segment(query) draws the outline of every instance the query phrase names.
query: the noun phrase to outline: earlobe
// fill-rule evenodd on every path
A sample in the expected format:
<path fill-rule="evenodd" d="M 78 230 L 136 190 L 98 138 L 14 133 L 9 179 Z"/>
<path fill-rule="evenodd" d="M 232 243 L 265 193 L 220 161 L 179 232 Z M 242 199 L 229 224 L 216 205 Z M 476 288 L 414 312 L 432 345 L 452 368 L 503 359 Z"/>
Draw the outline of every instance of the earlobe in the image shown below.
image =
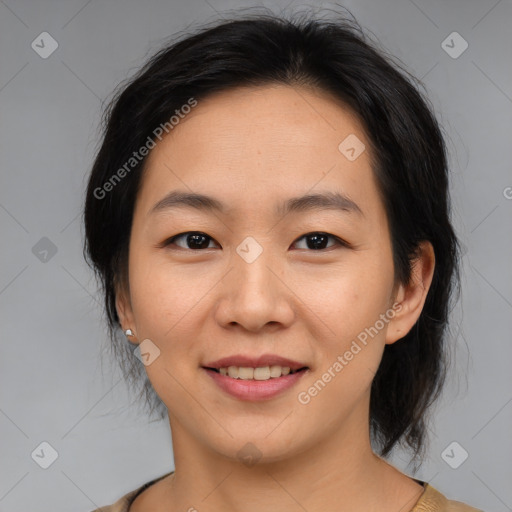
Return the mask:
<path fill-rule="evenodd" d="M 393 319 L 389 323 L 386 335 L 386 344 L 392 344 L 405 336 L 412 328 L 420 316 L 429 290 L 433 279 L 435 264 L 435 255 L 431 242 L 424 241 L 419 244 L 418 255 L 411 263 L 411 276 L 408 284 L 400 284 L 395 300 L 400 306 Z"/>
<path fill-rule="evenodd" d="M 130 303 L 127 299 L 123 291 L 117 291 L 116 294 L 116 298 L 115 302 L 116 306 L 116 310 L 118 315 L 120 324 L 123 331 L 129 341 L 136 344 L 136 335 L 135 324 L 131 307 Z"/>

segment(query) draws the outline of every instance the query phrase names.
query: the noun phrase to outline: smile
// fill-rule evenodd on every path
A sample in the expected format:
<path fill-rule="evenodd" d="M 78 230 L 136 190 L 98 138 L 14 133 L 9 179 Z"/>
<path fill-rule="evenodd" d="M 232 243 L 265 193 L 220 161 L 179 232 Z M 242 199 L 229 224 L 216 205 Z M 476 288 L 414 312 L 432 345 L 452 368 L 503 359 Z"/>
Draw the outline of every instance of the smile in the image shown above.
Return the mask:
<path fill-rule="evenodd" d="M 219 388 L 226 393 L 240 400 L 247 401 L 259 401 L 272 399 L 297 384 L 300 379 L 310 370 L 307 366 L 293 371 L 288 367 L 275 366 L 259 367 L 255 368 L 247 367 L 237 367 L 233 366 L 216 369 L 212 368 L 202 368 Z"/>

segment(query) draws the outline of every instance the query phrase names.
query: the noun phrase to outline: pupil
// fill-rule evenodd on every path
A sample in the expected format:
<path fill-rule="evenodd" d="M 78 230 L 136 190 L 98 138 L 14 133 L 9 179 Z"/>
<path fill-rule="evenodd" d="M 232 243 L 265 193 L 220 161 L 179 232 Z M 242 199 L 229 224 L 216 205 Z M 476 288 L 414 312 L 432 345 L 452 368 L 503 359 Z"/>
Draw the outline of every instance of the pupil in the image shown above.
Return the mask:
<path fill-rule="evenodd" d="M 326 235 L 318 234 L 314 234 L 316 235 L 311 235 L 308 237 L 308 243 L 307 244 L 309 249 L 320 249 L 325 248 L 325 243 L 323 242 L 326 242 L 328 237 Z M 309 242 L 313 242 L 310 244 Z"/>
<path fill-rule="evenodd" d="M 199 234 L 192 234 L 187 236 L 187 242 L 191 248 L 203 248 L 208 246 L 208 241 L 205 235 Z"/>

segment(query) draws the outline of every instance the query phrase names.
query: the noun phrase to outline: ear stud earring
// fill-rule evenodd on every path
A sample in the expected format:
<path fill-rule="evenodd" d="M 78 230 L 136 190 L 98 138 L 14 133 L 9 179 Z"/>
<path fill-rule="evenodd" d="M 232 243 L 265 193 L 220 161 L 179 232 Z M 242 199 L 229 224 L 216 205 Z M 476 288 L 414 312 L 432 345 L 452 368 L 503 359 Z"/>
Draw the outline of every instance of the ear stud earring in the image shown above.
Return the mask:
<path fill-rule="evenodd" d="M 133 333 L 131 329 L 126 329 L 125 332 L 124 332 L 127 337 L 129 336 L 133 336 Z"/>

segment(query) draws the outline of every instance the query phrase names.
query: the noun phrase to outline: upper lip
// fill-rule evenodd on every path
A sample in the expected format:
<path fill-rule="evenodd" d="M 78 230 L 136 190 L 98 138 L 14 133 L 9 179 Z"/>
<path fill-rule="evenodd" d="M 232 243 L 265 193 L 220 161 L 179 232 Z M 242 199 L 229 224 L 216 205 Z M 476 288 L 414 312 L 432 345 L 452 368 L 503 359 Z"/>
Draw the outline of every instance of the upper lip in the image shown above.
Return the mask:
<path fill-rule="evenodd" d="M 277 365 L 284 367 L 288 367 L 293 371 L 307 367 L 305 364 L 286 358 L 273 354 L 264 354 L 257 357 L 252 357 L 241 355 L 235 355 L 222 358 L 215 361 L 204 364 L 203 367 L 208 368 L 213 368 L 217 369 L 222 368 L 226 368 L 230 366 L 245 367 L 250 367 L 254 368 Z"/>

